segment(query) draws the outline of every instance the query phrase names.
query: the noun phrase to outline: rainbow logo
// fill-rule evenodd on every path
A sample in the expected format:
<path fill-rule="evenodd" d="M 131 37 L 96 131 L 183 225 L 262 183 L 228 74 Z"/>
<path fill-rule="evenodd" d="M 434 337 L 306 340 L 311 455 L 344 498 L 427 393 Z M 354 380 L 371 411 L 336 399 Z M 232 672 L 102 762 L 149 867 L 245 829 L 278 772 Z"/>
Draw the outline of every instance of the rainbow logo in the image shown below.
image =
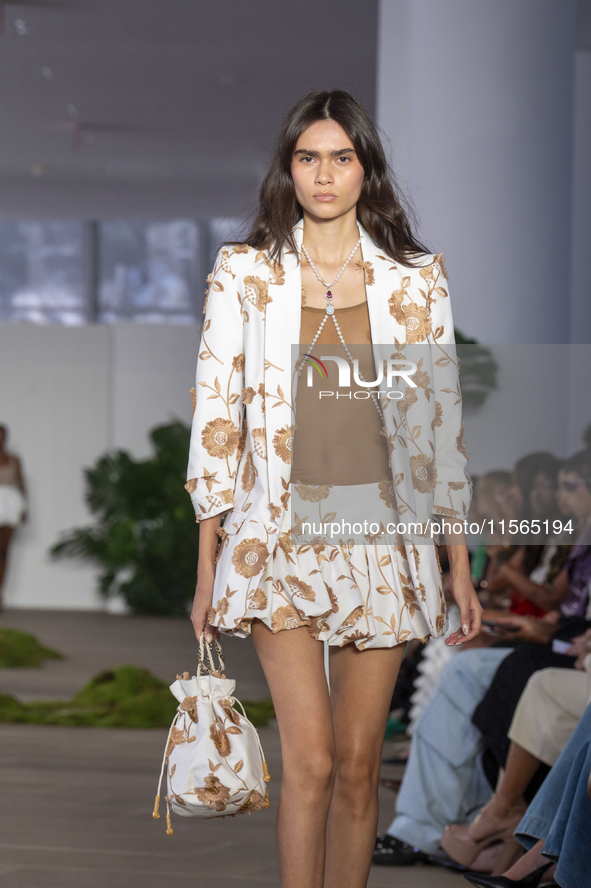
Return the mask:
<path fill-rule="evenodd" d="M 325 366 L 322 362 L 317 359 L 313 358 L 310 354 L 306 353 L 303 357 L 303 364 L 309 364 L 315 368 L 324 378 L 328 378 L 328 373 Z"/>

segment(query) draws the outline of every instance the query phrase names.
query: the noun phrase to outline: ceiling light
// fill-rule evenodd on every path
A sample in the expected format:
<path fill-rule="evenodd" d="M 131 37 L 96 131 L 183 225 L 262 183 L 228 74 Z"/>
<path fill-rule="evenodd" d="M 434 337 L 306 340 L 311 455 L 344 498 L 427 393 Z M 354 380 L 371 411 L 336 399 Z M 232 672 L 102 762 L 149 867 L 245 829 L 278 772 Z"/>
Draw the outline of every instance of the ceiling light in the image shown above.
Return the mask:
<path fill-rule="evenodd" d="M 48 66 L 42 66 L 39 70 L 40 75 L 45 79 L 50 80 L 54 79 L 54 73 L 53 69 Z"/>
<path fill-rule="evenodd" d="M 23 19 L 15 19 L 14 22 L 14 28 L 17 34 L 23 36 L 28 33 L 28 29 L 26 24 Z"/>

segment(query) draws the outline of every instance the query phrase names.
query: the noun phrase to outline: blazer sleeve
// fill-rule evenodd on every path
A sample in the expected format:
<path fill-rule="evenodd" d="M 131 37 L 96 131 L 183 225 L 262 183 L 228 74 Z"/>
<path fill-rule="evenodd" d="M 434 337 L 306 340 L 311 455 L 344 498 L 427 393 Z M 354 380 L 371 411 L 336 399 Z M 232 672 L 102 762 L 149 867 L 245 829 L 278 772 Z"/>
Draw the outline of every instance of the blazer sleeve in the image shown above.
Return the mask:
<path fill-rule="evenodd" d="M 192 423 L 186 490 L 190 493 L 198 523 L 202 517 L 212 517 L 231 508 L 234 503 L 234 492 L 243 422 L 244 406 L 241 393 L 244 386 L 244 357 L 243 318 L 237 284 L 237 275 L 231 270 L 229 249 L 222 247 L 216 258 L 214 268 L 208 279 L 209 284 L 204 311 L 205 315 L 198 355 L 194 395 L 195 405 Z"/>
<path fill-rule="evenodd" d="M 432 424 L 435 437 L 435 463 L 437 471 L 437 483 L 435 488 L 433 510 L 436 514 L 463 520 L 467 517 L 472 491 L 472 484 L 466 469 L 468 457 L 464 439 L 464 424 L 462 420 L 462 400 L 459 375 L 459 360 L 456 350 L 453 319 L 447 279 L 445 275 L 443 257 L 437 255 L 433 266 L 436 277 L 433 293 L 436 299 L 432 309 L 433 353 L 433 370 L 436 414 Z"/>

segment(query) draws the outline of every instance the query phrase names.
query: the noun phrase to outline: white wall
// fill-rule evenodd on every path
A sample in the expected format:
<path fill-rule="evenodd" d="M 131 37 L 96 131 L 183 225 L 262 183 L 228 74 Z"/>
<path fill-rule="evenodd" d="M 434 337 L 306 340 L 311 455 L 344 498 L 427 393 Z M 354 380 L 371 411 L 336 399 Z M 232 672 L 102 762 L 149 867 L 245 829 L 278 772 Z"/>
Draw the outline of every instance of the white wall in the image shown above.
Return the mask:
<path fill-rule="evenodd" d="M 62 530 L 86 523 L 90 519 L 83 502 L 83 471 L 109 448 L 124 447 L 140 458 L 149 455 L 148 429 L 177 417 L 189 422 L 197 347 L 197 327 L 151 326 L 126 324 L 77 328 L 0 324 L 0 421 L 10 428 L 9 446 L 22 457 L 30 493 L 30 518 L 14 539 L 4 599 L 8 606 L 83 609 L 105 607 L 95 592 L 95 569 L 68 561 L 51 562 L 46 552 Z"/>
<path fill-rule="evenodd" d="M 576 0 L 380 0 L 377 119 L 393 147 L 393 165 L 417 208 L 425 239 L 433 248 L 447 255 L 457 325 L 466 333 L 487 342 L 569 342 L 571 185 L 575 27 Z"/>

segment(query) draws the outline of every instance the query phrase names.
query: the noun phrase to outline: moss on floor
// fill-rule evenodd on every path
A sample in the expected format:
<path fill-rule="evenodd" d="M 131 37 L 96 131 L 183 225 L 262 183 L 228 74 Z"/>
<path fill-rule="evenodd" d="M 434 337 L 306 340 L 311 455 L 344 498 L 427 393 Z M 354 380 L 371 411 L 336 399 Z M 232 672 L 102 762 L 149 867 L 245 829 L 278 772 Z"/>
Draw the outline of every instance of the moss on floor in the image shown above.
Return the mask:
<path fill-rule="evenodd" d="M 22 703 L 8 695 L 0 694 L 0 722 L 13 722 L 50 725 L 146 728 L 168 727 L 175 715 L 177 704 L 166 683 L 153 676 L 148 670 L 128 665 L 124 665 L 100 674 L 93 679 L 70 701 L 54 701 Z M 247 716 L 256 727 L 266 726 L 274 711 L 270 699 L 253 702 L 243 702 Z"/>
<path fill-rule="evenodd" d="M 57 651 L 44 646 L 31 634 L 18 630 L 6 627 L 0 627 L 0 668 L 7 668 L 40 667 L 45 659 L 63 659 L 63 655 Z"/>

